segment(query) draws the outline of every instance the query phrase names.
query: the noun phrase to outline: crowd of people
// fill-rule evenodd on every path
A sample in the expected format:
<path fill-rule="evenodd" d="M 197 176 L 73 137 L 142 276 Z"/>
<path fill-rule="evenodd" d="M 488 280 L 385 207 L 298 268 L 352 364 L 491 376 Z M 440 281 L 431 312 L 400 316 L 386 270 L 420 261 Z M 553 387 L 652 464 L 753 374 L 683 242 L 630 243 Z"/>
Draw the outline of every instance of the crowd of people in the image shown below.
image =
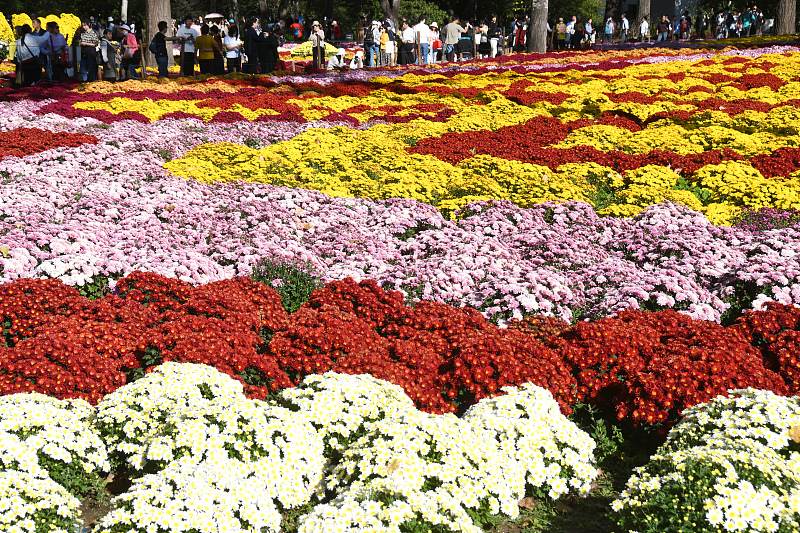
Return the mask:
<path fill-rule="evenodd" d="M 630 21 L 625 12 L 617 19 L 611 17 L 607 18 L 603 27 L 599 28 L 603 43 L 609 44 L 618 42 L 622 44 L 637 40 L 641 42 L 662 42 L 682 40 L 693 38 L 714 38 L 718 39 L 762 36 L 764 23 L 764 14 L 756 5 L 739 12 L 726 9 L 707 13 L 701 12 L 693 19 L 687 10 L 671 19 L 666 15 L 662 15 L 652 23 L 645 15 L 634 28 L 635 21 Z M 548 44 L 551 49 L 564 49 L 591 48 L 595 43 L 599 32 L 590 17 L 584 24 L 578 16 L 573 16 L 567 22 L 561 17 L 548 23 Z"/>
<path fill-rule="evenodd" d="M 136 23 L 132 21 L 130 25 L 109 17 L 102 25 L 93 16 L 82 21 L 81 27 L 73 38 L 80 50 L 80 67 L 77 73 L 83 81 L 94 81 L 101 78 L 114 80 L 138 77 L 137 69 L 141 61 L 141 54 L 138 43 L 141 39 L 141 27 L 138 39 L 136 33 Z M 14 59 L 17 65 L 17 75 L 16 82 L 21 85 L 33 85 L 46 78 L 49 82 L 58 82 L 65 78 L 67 69 L 73 68 L 73 59 L 70 54 L 66 36 L 62 34 L 58 23 L 53 21 L 47 23 L 46 28 L 42 28 L 40 19 L 35 16 L 31 18 L 32 25 L 25 24 L 15 27 L 16 39 L 16 50 Z"/>
<path fill-rule="evenodd" d="M 278 50 L 287 41 L 311 41 L 313 68 L 331 70 L 433 63 L 471 58 L 495 57 L 509 50 L 525 52 L 530 21 L 525 14 L 515 16 L 509 28 L 504 28 L 493 13 L 487 20 L 463 21 L 455 16 L 441 26 L 423 15 L 411 21 L 402 16 L 397 24 L 390 17 L 369 22 L 362 16 L 354 34 L 345 35 L 336 20 L 323 19 L 322 23 L 303 15 L 296 18 L 284 18 L 272 23 L 263 23 L 256 16 L 243 20 L 242 32 L 233 19 L 204 20 L 187 15 L 178 25 L 161 20 L 148 48 L 155 57 L 159 77 L 166 77 L 174 40 L 180 44 L 181 75 L 193 76 L 198 64 L 200 73 L 218 75 L 228 73 L 269 74 L 277 68 L 280 60 Z M 555 50 L 593 47 L 599 37 L 606 43 L 638 40 L 644 42 L 713 37 L 718 38 L 762 36 L 764 13 L 755 5 L 740 12 L 727 10 L 698 14 L 693 20 L 687 10 L 671 20 L 665 14 L 652 23 L 644 16 L 638 24 L 630 22 L 625 12 L 617 19 L 610 17 L 598 28 L 591 17 L 584 22 L 577 14 L 566 20 L 562 17 L 548 21 L 548 47 Z M 90 17 L 84 20 L 73 41 L 78 44 L 80 66 L 76 73 L 82 81 L 108 80 L 115 81 L 138 77 L 142 61 L 142 24 L 134 20 L 128 23 L 112 18 Z M 55 83 L 65 78 L 66 69 L 73 67 L 66 40 L 55 21 L 42 28 L 40 18 L 32 17 L 32 25 L 16 26 L 17 83 L 33 85 L 44 78 Z M 359 51 L 347 62 L 343 47 L 326 61 L 325 42 L 340 43 L 345 37 L 363 44 L 363 51 Z M 175 37 L 167 36 L 171 24 Z"/>

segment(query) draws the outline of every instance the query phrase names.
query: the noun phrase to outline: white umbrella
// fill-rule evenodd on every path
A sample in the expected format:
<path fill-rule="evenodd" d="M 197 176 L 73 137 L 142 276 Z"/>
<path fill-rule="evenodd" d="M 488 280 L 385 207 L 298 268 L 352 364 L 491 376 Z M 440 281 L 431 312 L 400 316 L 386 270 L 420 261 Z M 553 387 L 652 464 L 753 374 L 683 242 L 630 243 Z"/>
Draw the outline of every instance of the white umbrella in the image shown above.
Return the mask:
<path fill-rule="evenodd" d="M 210 13 L 203 18 L 208 19 L 223 19 L 226 18 L 222 15 L 218 13 Z"/>

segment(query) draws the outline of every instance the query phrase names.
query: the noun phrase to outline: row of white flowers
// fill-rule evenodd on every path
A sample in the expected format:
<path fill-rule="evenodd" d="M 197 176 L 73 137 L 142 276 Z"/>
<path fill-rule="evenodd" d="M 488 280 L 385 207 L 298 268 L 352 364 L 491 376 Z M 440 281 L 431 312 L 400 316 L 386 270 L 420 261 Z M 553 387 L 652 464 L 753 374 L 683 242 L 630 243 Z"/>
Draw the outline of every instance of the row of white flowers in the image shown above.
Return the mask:
<path fill-rule="evenodd" d="M 78 502 L 75 490 L 93 486 L 87 480 L 69 485 L 64 474 L 75 475 L 76 468 L 97 478 L 112 470 L 133 480 L 130 489 L 112 500 L 112 511 L 97 524 L 94 533 L 171 531 L 279 532 L 284 510 L 311 505 L 313 509 L 299 520 L 302 533 L 338 531 L 382 531 L 398 533 L 408 527 L 477 533 L 486 517 L 500 513 L 514 518 L 519 512 L 517 501 L 536 490 L 557 498 L 571 491 L 585 495 L 596 476 L 592 439 L 562 415 L 550 392 L 532 385 L 505 388 L 505 395 L 477 403 L 462 418 L 420 412 L 400 387 L 365 375 L 355 376 L 332 373 L 309 377 L 272 403 L 247 399 L 239 382 L 205 365 L 167 363 L 104 398 L 95 408 L 81 401 L 62 401 L 39 395 L 14 395 L 0 399 L 0 490 L 10 491 L 23 483 L 32 488 L 18 493 L 22 503 L 0 509 L 0 525 L 29 524 L 13 531 L 36 531 L 46 509 L 54 530 L 69 529 L 76 523 Z"/>

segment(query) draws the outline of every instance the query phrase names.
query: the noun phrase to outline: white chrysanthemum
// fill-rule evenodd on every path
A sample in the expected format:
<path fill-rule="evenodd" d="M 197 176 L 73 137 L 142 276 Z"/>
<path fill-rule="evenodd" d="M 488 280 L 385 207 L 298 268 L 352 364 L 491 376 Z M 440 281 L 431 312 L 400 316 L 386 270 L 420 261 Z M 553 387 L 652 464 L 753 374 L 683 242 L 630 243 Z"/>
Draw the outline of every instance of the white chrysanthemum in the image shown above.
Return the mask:
<path fill-rule="evenodd" d="M 744 440 L 756 441 L 786 455 L 791 441 L 789 434 L 792 426 L 800 426 L 800 396 L 788 397 L 779 396 L 770 391 L 749 388 L 730 390 L 728 396 L 718 396 L 705 403 L 696 405 L 684 411 L 683 418 L 670 432 L 662 449 L 665 452 L 701 445 L 712 445 L 722 448 L 736 446 Z"/>
<path fill-rule="evenodd" d="M 523 473 L 517 462 L 508 462 L 497 446 L 493 436 L 451 415 L 433 415 L 417 411 L 410 411 L 365 425 L 366 434 L 351 445 L 344 453 L 341 462 L 335 466 L 326 481 L 327 489 L 341 494 L 348 487 L 357 488 L 375 479 L 385 478 L 402 483 L 411 490 L 423 492 L 439 488 L 443 494 L 448 494 L 465 509 L 482 509 L 491 514 L 503 513 L 513 517 L 519 514 L 517 503 L 524 493 Z"/>
<path fill-rule="evenodd" d="M 135 481 L 128 491 L 112 499 L 112 511 L 100 520 L 93 532 L 98 533 L 109 533 L 123 530 L 131 533 L 172 532 L 193 531 L 201 533 L 279 532 L 282 517 L 269 494 L 264 489 L 263 478 L 242 476 L 234 465 L 193 465 L 174 463 L 159 473 L 147 475 Z"/>
<path fill-rule="evenodd" d="M 9 470 L 0 472 L 0 531 L 19 533 L 37 533 L 41 531 L 52 533 L 73 533 L 78 525 L 80 502 L 63 487 L 51 479 L 24 472 Z"/>
<path fill-rule="evenodd" d="M 177 413 L 167 419 L 161 430 L 148 442 L 144 455 L 144 467 L 150 473 L 171 463 L 180 463 L 186 465 L 223 465 L 227 469 L 231 468 L 243 475 L 255 476 L 262 480 L 262 491 L 279 501 L 284 508 L 296 507 L 308 502 L 321 483 L 325 464 L 322 441 L 314 428 L 303 418 L 282 407 L 272 406 L 260 401 L 244 399 L 210 403 L 191 413 Z"/>
<path fill-rule="evenodd" d="M 474 525 L 472 520 L 457 500 L 449 493 L 441 488 L 425 492 L 414 489 L 400 480 L 377 479 L 343 494 L 330 503 L 316 506 L 311 513 L 301 518 L 298 533 L 361 533 L 365 531 L 376 531 L 390 533 L 400 533 L 411 529 L 427 531 L 435 527 L 441 532 L 480 533 L 482 530 Z"/>
<path fill-rule="evenodd" d="M 396 414 L 416 410 L 413 402 L 401 387 L 368 375 L 351 375 L 329 372 L 324 374 L 307 376 L 299 386 L 282 391 L 283 404 L 293 410 L 299 409 L 317 429 L 325 442 L 326 448 L 341 453 L 351 441 L 359 434 L 365 423 L 377 421 Z"/>
<path fill-rule="evenodd" d="M 141 469 L 144 448 L 150 438 L 159 431 L 168 417 L 178 414 L 195 412 L 215 401 L 243 399 L 243 387 L 241 383 L 207 365 L 183 363 L 164 363 L 144 377 L 107 395 L 97 406 L 95 424 L 107 444 L 112 466 L 116 468 L 123 465 Z"/>
<path fill-rule="evenodd" d="M 722 449 L 711 446 L 700 446 L 652 456 L 650 464 L 636 469 L 620 496 L 612 505 L 612 509 L 619 514 L 618 521 L 628 529 L 646 526 L 655 529 L 668 529 L 665 523 L 652 522 L 670 516 L 679 508 L 690 523 L 697 522 L 697 530 L 720 528 L 730 531 L 769 532 L 794 532 L 800 529 L 800 454 L 792 452 L 787 459 L 766 445 L 751 440 L 738 443 L 735 447 Z M 645 518 L 636 510 L 648 505 L 647 524 L 638 522 Z M 657 505 L 665 505 L 669 508 L 660 513 Z"/>
<path fill-rule="evenodd" d="M 40 394 L 22 393 L 0 397 L 0 449 L 0 464 L 31 473 L 41 474 L 41 468 L 72 492 L 82 496 L 87 489 L 88 478 L 110 470 L 106 447 L 96 430 L 91 425 L 93 408 L 83 400 L 60 400 Z"/>
<path fill-rule="evenodd" d="M 463 419 L 475 426 L 493 434 L 508 461 L 517 461 L 524 472 L 526 482 L 532 486 L 546 490 L 551 498 L 558 498 L 573 489 L 586 496 L 597 475 L 593 453 L 595 446 L 593 439 L 562 414 L 550 391 L 526 382 L 519 387 L 504 387 L 505 395 L 482 400 L 469 408 Z"/>

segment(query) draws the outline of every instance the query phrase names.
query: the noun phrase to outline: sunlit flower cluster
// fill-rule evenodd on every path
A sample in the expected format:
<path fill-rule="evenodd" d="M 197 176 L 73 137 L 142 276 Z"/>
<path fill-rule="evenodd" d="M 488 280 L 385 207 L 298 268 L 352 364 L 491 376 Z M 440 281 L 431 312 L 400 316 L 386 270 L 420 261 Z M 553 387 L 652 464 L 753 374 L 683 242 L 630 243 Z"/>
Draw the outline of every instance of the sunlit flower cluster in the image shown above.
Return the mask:
<path fill-rule="evenodd" d="M 366 425 L 366 433 L 345 451 L 341 461 L 327 477 L 326 488 L 335 493 L 356 489 L 375 479 L 387 479 L 401 483 L 409 489 L 424 492 L 438 488 L 467 512 L 496 514 L 501 513 L 514 518 L 520 512 L 516 502 L 525 494 L 521 465 L 506 459 L 498 447 L 493 445 L 493 436 L 450 414 L 432 415 L 421 412 L 407 412 Z"/>
<path fill-rule="evenodd" d="M 464 415 L 464 419 L 478 428 L 494 434 L 504 455 L 519 463 L 525 470 L 525 480 L 529 487 L 547 493 L 549 497 L 556 499 L 572 490 L 586 496 L 598 474 L 594 464 L 593 452 L 596 442 L 562 414 L 557 403 L 546 389 L 528 383 L 517 387 L 503 387 L 504 394 L 490 399 L 484 399 L 470 407 Z"/>
<path fill-rule="evenodd" d="M 307 419 L 314 425 L 323 441 L 329 455 L 339 455 L 347 449 L 348 445 L 363 435 L 367 423 L 377 421 L 416 409 L 413 402 L 401 387 L 368 375 L 350 375 L 328 372 L 322 375 L 310 374 L 296 387 L 282 390 L 280 402 Z"/>
<path fill-rule="evenodd" d="M 728 532 L 740 531 L 789 533 L 800 528 L 800 430 L 797 424 L 797 398 L 777 397 L 767 392 L 749 389 L 730 392 L 730 397 L 718 397 L 705 404 L 700 404 L 687 411 L 687 418 L 672 430 L 667 441 L 644 467 L 637 468 L 619 499 L 611 504 L 620 525 L 628 530 L 673 531 L 689 523 L 697 530 Z"/>
<path fill-rule="evenodd" d="M 322 442 L 315 430 L 302 418 L 283 408 L 272 406 L 258 400 L 241 398 L 236 400 L 218 399 L 203 405 L 197 405 L 191 410 L 177 410 L 170 416 L 155 435 L 147 441 L 143 469 L 150 474 L 175 463 L 188 466 L 207 465 L 236 472 L 241 476 L 257 478 L 261 483 L 261 490 L 281 504 L 283 508 L 293 508 L 308 502 L 313 491 L 317 489 L 322 478 L 324 463 Z"/>
<path fill-rule="evenodd" d="M 0 396 L 0 440 L 2 448 L 0 463 L 4 468 L 18 470 L 37 475 L 46 475 L 63 486 L 71 493 L 82 498 L 99 482 L 101 473 L 110 471 L 110 467 L 105 444 L 93 426 L 93 408 L 83 400 L 59 400 L 42 394 L 26 393 Z"/>
<path fill-rule="evenodd" d="M 112 500 L 112 510 L 92 529 L 96 533 L 114 533 L 121 531 L 140 533 L 194 531 L 201 533 L 217 533 L 223 531 L 231 533 L 259 532 L 276 533 L 280 531 L 281 516 L 270 494 L 264 490 L 263 478 L 242 476 L 238 471 L 208 464 L 196 465 L 174 463 L 158 474 L 149 474 L 134 481 L 129 490 Z"/>
<path fill-rule="evenodd" d="M 73 533 L 79 525 L 79 511 L 80 501 L 63 487 L 48 477 L 12 470 L 1 470 L 0 475 L 0 530 L 17 533 Z"/>
<path fill-rule="evenodd" d="M 216 401 L 233 400 L 243 397 L 242 384 L 206 365 L 167 363 L 156 368 L 141 379 L 120 388 L 107 396 L 98 404 L 95 424 L 108 449 L 111 465 L 115 468 L 123 466 L 141 470 L 148 443 L 172 417 L 194 413 Z"/>

